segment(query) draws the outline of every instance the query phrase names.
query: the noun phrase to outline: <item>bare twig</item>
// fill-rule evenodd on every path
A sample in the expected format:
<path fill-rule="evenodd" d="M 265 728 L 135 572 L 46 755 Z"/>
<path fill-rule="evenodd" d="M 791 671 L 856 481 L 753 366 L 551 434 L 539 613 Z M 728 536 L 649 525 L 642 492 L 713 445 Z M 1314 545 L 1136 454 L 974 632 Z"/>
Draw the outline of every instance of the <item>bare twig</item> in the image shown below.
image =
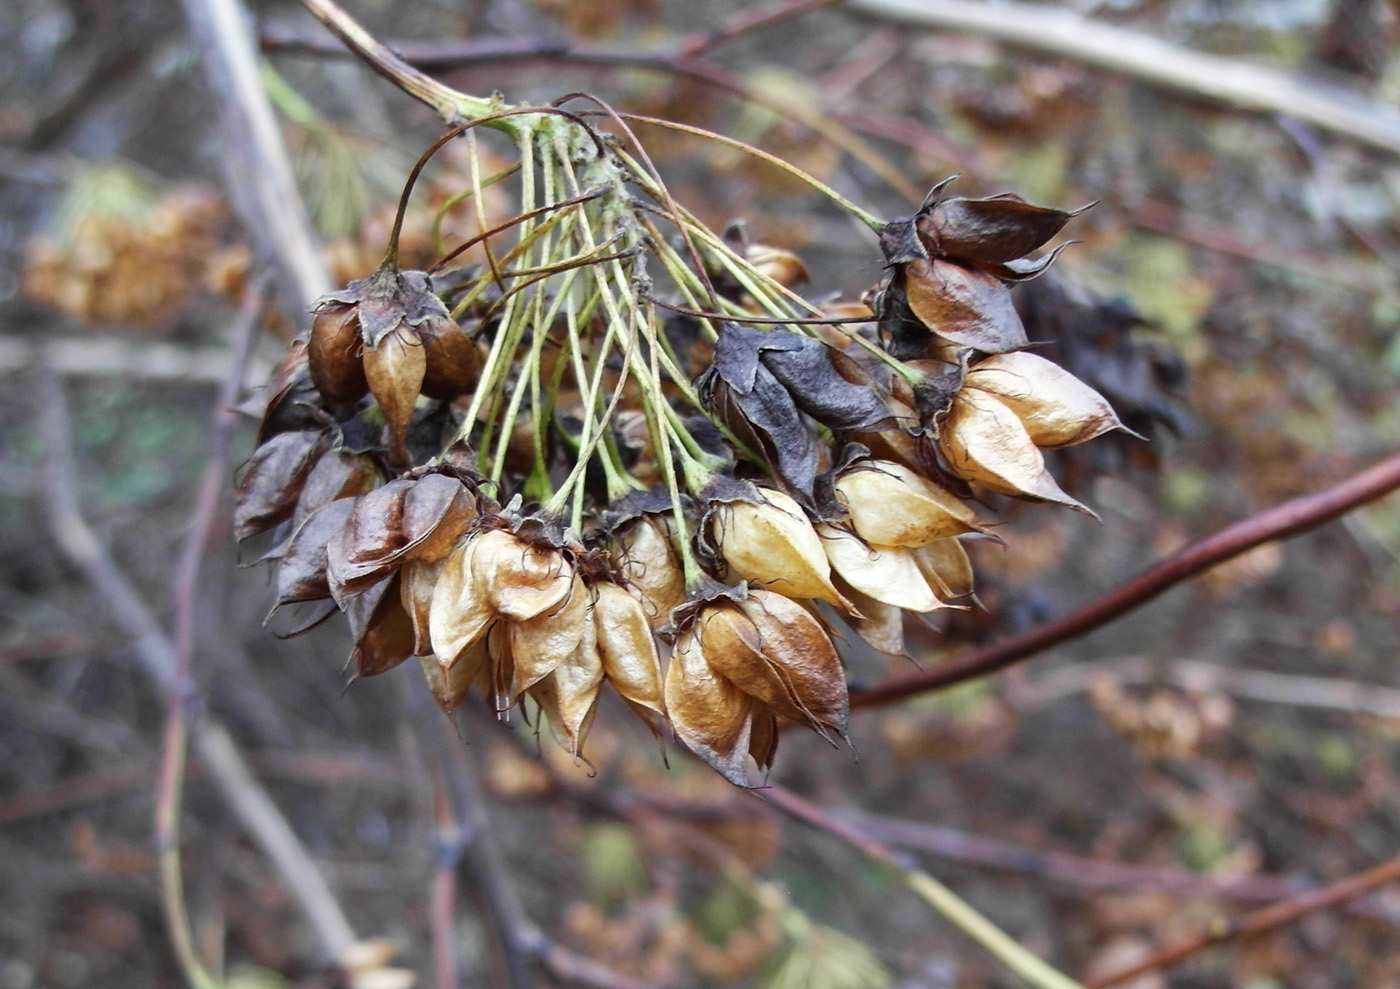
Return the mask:
<path fill-rule="evenodd" d="M 931 29 L 977 33 L 1005 43 L 1057 55 L 1198 97 L 1245 109 L 1292 117 L 1391 154 L 1400 153 L 1400 112 L 1319 80 L 1302 78 L 1232 59 L 1190 51 L 1143 34 L 1094 21 L 1067 10 L 1018 2 L 980 3 L 967 0 L 849 0 L 847 8 L 885 19 L 893 19 Z"/>
<path fill-rule="evenodd" d="M 921 870 L 907 857 L 875 839 L 862 828 L 835 816 L 781 786 L 769 785 L 759 791 L 760 795 L 784 813 L 845 841 L 870 858 L 896 870 L 906 885 L 947 920 L 975 941 L 1029 984 L 1040 989 L 1078 989 L 1079 984 L 1060 973 L 1032 954 L 975 910 L 940 882 Z"/>
<path fill-rule="evenodd" d="M 1122 683 L 1140 684 L 1166 682 L 1185 690 L 1214 691 L 1242 699 L 1343 712 L 1400 721 L 1400 689 L 1346 679 L 1285 674 L 1233 668 L 1187 659 L 1161 663 L 1144 656 L 1132 656 L 1100 662 L 1064 667 L 1016 687 L 1031 706 L 1040 706 L 1089 689 L 1096 677 L 1107 675 Z"/>
<path fill-rule="evenodd" d="M 78 568 L 134 640 L 133 647 L 141 668 L 167 697 L 175 690 L 178 661 L 174 645 L 81 514 L 75 483 L 80 476 L 71 445 L 72 428 L 61 381 L 47 369 L 37 377 L 38 428 L 47 448 L 46 470 L 48 477 L 45 503 L 54 540 L 71 563 Z M 218 791 L 277 867 L 314 929 L 328 957 L 338 960 L 357 941 L 352 928 L 313 860 L 274 803 L 252 774 L 225 727 L 207 715 L 193 729 L 195 748 Z"/>
<path fill-rule="evenodd" d="M 854 132 L 854 128 L 824 112 L 821 99 L 802 107 L 749 84 L 741 76 L 688 54 L 677 47 L 646 49 L 632 45 L 618 46 L 549 39 L 522 40 L 489 38 L 458 42 L 430 43 L 394 41 L 387 47 L 416 69 L 437 70 L 480 64 L 535 59 L 658 71 L 694 80 L 766 108 L 809 129 L 862 164 L 907 199 L 918 200 L 924 192 Z M 348 53 L 344 48 L 300 35 L 269 33 L 263 36 L 263 44 L 268 50 L 340 57 Z M 347 44 L 357 43 L 354 38 L 346 38 Z"/>
<path fill-rule="evenodd" d="M 267 278 L 260 277 L 247 287 L 240 315 L 231 334 L 233 357 L 229 371 L 215 402 L 204 475 L 176 575 L 174 590 L 176 670 L 169 698 L 163 740 L 153 835 L 159 861 L 163 905 L 172 945 L 185 978 L 196 989 L 214 989 L 216 981 L 194 947 L 194 937 L 186 911 L 179 842 L 181 801 L 187 752 L 186 709 L 196 696 L 188 681 L 194 641 L 194 607 L 204 549 L 225 489 L 232 429 L 236 414 L 234 405 L 263 312 Z"/>
<path fill-rule="evenodd" d="M 243 224 L 264 257 L 275 259 L 288 311 L 295 324 L 331 286 L 303 201 L 298 193 L 287 153 L 270 103 L 261 83 L 256 45 L 241 0 L 181 0 L 194 37 L 199 48 L 209 85 L 217 100 L 226 132 L 222 154 L 232 198 Z"/>
<path fill-rule="evenodd" d="M 1379 886 L 1400 880 L 1400 858 L 1396 858 L 1323 888 L 1298 895 L 1293 898 L 1262 909 L 1182 944 L 1165 950 L 1129 967 L 1102 977 L 1086 981 L 1086 989 L 1099 989 L 1120 984 L 1139 975 L 1171 966 L 1207 948 L 1226 942 L 1262 934 L 1291 923 L 1310 913 L 1340 904 Z"/>
<path fill-rule="evenodd" d="M 731 40 L 800 16 L 814 10 L 833 5 L 841 0 L 789 0 L 773 6 L 747 12 L 712 30 L 697 32 L 690 37 L 682 39 L 676 47 L 677 54 L 686 59 L 697 57 Z"/>
<path fill-rule="evenodd" d="M 928 671 L 852 692 L 851 707 L 866 707 L 887 704 L 917 694 L 988 675 L 1100 627 L 1143 604 L 1172 587 L 1263 543 L 1286 539 L 1323 524 L 1400 487 L 1400 454 L 1396 454 L 1365 470 L 1315 494 L 1297 498 L 1247 518 L 1190 545 L 1068 615 L 1011 638 L 972 651 Z"/>
<path fill-rule="evenodd" d="M 1271 902 L 1316 889 L 1316 884 L 1300 877 L 1263 875 L 1221 879 L 1165 867 L 1135 865 L 1067 853 L 1038 851 L 1024 846 L 952 828 L 855 811 L 841 811 L 833 814 L 874 839 L 897 847 L 922 852 L 960 863 L 1039 877 L 1085 891 L 1146 890 L 1185 896 L 1208 896 L 1240 901 Z"/>

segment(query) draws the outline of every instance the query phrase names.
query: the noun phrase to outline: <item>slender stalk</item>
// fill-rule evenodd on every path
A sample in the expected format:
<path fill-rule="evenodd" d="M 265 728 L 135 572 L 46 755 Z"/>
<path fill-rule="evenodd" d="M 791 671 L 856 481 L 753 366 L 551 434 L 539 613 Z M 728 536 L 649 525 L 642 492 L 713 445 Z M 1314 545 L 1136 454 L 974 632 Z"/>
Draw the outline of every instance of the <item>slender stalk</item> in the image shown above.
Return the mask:
<path fill-rule="evenodd" d="M 942 916 L 1036 989 L 1085 989 L 1081 985 L 1056 970 L 1029 952 L 941 883 L 912 864 L 911 860 L 865 834 L 857 827 L 839 819 L 787 789 L 771 784 L 758 791 L 759 795 L 784 813 L 845 841 L 870 858 L 894 870 L 911 890 Z"/>

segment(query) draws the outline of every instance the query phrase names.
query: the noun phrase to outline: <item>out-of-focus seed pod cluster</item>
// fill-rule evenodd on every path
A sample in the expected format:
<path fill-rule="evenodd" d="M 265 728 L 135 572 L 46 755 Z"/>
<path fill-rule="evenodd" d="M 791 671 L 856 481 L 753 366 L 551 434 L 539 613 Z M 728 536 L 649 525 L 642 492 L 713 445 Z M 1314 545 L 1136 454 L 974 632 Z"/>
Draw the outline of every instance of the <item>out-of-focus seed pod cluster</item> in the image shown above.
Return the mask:
<path fill-rule="evenodd" d="M 371 275 L 324 299 L 267 387 L 256 452 L 238 476 L 237 536 L 264 535 L 276 572 L 277 607 L 305 608 L 304 628 L 342 610 L 353 632 L 352 675 L 374 675 L 416 658 L 440 706 L 451 715 L 475 689 L 502 716 L 523 705 L 571 754 L 581 755 L 603 694 L 611 689 L 658 737 L 670 734 L 737 785 L 771 766 L 784 725 L 801 725 L 833 741 L 846 735 L 849 696 L 838 643 L 854 632 L 884 654 L 904 655 L 904 616 L 968 604 L 974 581 L 962 540 L 989 532 L 986 492 L 1083 509 L 1049 474 L 1042 454 L 1122 427 L 1107 400 L 1063 369 L 1032 352 L 1008 286 L 1046 270 L 1055 252 L 1032 258 L 1075 215 L 1006 196 L 964 200 L 937 188 L 913 215 L 882 224 L 835 196 L 878 233 L 887 273 L 862 304 L 817 305 L 796 292 L 808 273 L 795 254 L 708 230 L 675 202 L 635 149 L 554 108 L 519 108 L 483 121 L 510 134 L 523 159 L 502 172 L 471 166 L 467 194 L 500 184 L 520 197 L 513 216 L 478 216 L 478 230 L 426 272 L 400 269 L 396 227 L 386 261 Z M 485 263 L 452 267 L 466 249 L 481 251 Z M 458 142 L 477 154 L 472 123 Z"/>

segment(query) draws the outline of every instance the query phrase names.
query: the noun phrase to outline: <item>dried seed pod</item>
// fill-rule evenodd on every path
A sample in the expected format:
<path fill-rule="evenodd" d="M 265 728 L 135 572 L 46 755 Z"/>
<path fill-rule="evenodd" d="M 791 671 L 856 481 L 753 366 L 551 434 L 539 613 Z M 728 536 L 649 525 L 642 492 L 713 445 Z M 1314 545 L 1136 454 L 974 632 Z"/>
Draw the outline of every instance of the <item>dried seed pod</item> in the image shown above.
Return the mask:
<path fill-rule="evenodd" d="M 744 252 L 746 259 L 757 269 L 761 276 L 771 279 L 784 287 L 791 288 L 806 283 L 809 279 L 808 270 L 798 255 L 791 251 L 758 243 L 746 245 Z"/>
<path fill-rule="evenodd" d="M 900 546 L 873 547 L 854 533 L 830 524 L 823 524 L 816 527 L 833 570 L 849 585 L 869 597 L 888 605 L 914 612 L 929 612 L 944 606 L 919 569 L 914 550 Z"/>
<path fill-rule="evenodd" d="M 308 345 L 308 365 L 311 381 L 329 406 L 354 405 L 370 391 L 362 361 L 363 346 L 357 306 L 350 302 L 322 302 L 317 308 Z"/>
<path fill-rule="evenodd" d="M 747 762 L 753 722 L 753 698 L 715 670 L 707 660 L 703 646 L 704 627 L 709 616 L 703 611 L 678 639 L 666 673 L 664 696 L 668 716 L 678 738 L 686 747 L 700 756 L 732 783 L 747 787 Z M 713 614 L 727 606 L 720 605 L 709 611 Z"/>
<path fill-rule="evenodd" d="M 684 575 L 673 544 L 670 525 L 665 516 L 642 514 L 615 530 L 612 546 L 612 558 L 618 582 L 640 602 L 651 629 L 658 629 L 669 624 L 672 610 L 684 602 L 686 597 Z"/>
<path fill-rule="evenodd" d="M 631 709 L 659 736 L 665 717 L 663 678 L 657 649 L 643 605 L 629 593 L 616 585 L 604 582 L 594 588 L 593 622 L 596 627 L 597 649 L 608 680 Z"/>
<path fill-rule="evenodd" d="M 419 658 L 428 686 L 436 701 L 446 714 L 450 716 L 461 706 L 472 684 L 487 680 L 489 673 L 489 654 L 485 640 L 478 642 L 450 665 L 444 665 L 435 656 L 419 654 Z M 489 689 L 489 684 L 485 684 L 483 689 Z"/>
<path fill-rule="evenodd" d="M 755 490 L 758 501 L 739 498 L 715 504 L 707 514 L 708 536 L 732 571 L 746 580 L 791 597 L 821 599 L 845 608 L 847 604 L 830 581 L 830 566 L 821 541 L 800 505 L 788 495 L 771 489 Z"/>
<path fill-rule="evenodd" d="M 353 599 L 346 608 L 355 642 L 348 664 L 355 678 L 374 676 L 395 668 L 413 655 L 414 635 L 411 620 L 402 605 L 398 585 L 399 579 L 396 574 Z"/>
<path fill-rule="evenodd" d="M 399 460 L 407 459 L 404 447 L 410 422 L 427 370 L 427 351 L 416 336 L 401 329 L 395 329 L 381 339 L 377 345 L 367 345 L 363 352 L 363 367 L 370 389 L 383 412 L 391 434 L 393 451 Z"/>
<path fill-rule="evenodd" d="M 551 732 L 562 747 L 573 756 L 577 756 L 586 740 L 596 709 L 604 672 L 595 624 L 586 613 L 581 623 L 578 644 L 565 658 L 528 688 L 530 695 L 539 704 L 548 721 Z M 512 626 L 512 633 L 523 626 Z M 581 591 L 579 597 L 586 597 L 586 591 Z M 517 665 L 516 677 L 522 676 Z M 513 645 L 513 649 L 519 645 L 518 639 Z"/>
<path fill-rule="evenodd" d="M 421 392 L 430 398 L 448 400 L 471 392 L 478 382 L 482 363 L 481 354 L 472 338 L 464 328 L 449 317 L 425 320 L 418 328 L 418 336 L 424 348 L 426 365 Z"/>
<path fill-rule="evenodd" d="M 1117 415 L 1103 396 L 1057 364 L 1026 351 L 992 356 L 974 366 L 967 374 L 966 386 L 988 392 L 1017 414 L 1035 446 L 1046 449 L 1060 448 L 1088 441 L 1111 430 L 1124 428 Z"/>
<path fill-rule="evenodd" d="M 995 276 L 946 261 L 920 258 L 904 266 L 902 284 L 909 308 L 931 332 L 958 344 L 988 353 L 1002 353 L 1024 348 L 1029 342 L 1022 322 L 1014 307 L 1007 287 Z"/>
<path fill-rule="evenodd" d="M 307 480 L 319 459 L 331 447 L 332 437 L 326 430 L 302 430 L 274 435 L 255 450 L 253 455 L 240 469 L 236 477 L 236 504 L 234 514 L 235 537 L 240 541 L 271 528 L 292 516 Z"/>
<path fill-rule="evenodd" d="M 508 701 L 513 704 L 528 689 L 550 674 L 573 654 L 583 640 L 586 630 L 592 635 L 588 591 L 581 577 L 572 572 L 570 583 L 562 600 L 552 608 L 529 618 L 511 621 L 508 626 L 514 668 Z M 596 634 L 594 650 L 596 654 Z"/>
<path fill-rule="evenodd" d="M 946 600 L 967 596 L 973 593 L 974 583 L 973 571 L 965 549 L 956 538 L 948 538 L 935 541 L 914 550 L 915 560 L 922 574 L 936 593 Z"/>
<path fill-rule="evenodd" d="M 860 462 L 839 475 L 835 484 L 838 500 L 850 511 L 851 522 L 860 537 L 872 545 L 918 547 L 935 540 L 983 529 L 969 506 L 949 492 L 906 467 L 893 462 L 868 460 Z"/>
<path fill-rule="evenodd" d="M 440 562 L 455 548 L 477 515 L 477 496 L 456 477 L 438 472 L 396 479 L 360 498 L 343 532 L 333 539 L 329 548 L 329 572 L 332 593 L 343 608 L 345 600 L 398 569 L 406 560 L 417 559 L 429 564 Z"/>
<path fill-rule="evenodd" d="M 1046 468 L 1044 458 L 1016 414 L 989 393 L 977 391 L 970 396 L 966 388 L 958 393 L 941 425 L 938 442 L 952 473 L 997 492 L 1024 498 L 1062 504 L 1093 515 L 1091 511 L 1063 491 Z"/>

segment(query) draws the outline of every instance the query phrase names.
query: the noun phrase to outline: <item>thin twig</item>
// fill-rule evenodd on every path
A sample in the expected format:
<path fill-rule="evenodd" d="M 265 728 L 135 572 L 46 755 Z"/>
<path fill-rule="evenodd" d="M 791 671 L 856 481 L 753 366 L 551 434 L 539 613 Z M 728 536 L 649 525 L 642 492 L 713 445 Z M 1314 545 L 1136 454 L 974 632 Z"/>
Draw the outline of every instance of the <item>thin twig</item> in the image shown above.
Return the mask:
<path fill-rule="evenodd" d="M 1288 116 L 1392 154 L 1400 153 L 1400 112 L 1359 95 L 1315 79 L 1303 78 L 1233 59 L 1187 50 L 1141 33 L 1097 22 L 1067 10 L 1019 2 L 982 3 L 965 0 L 848 0 L 847 8 L 883 19 L 892 19 L 926 28 L 977 33 L 1005 43 L 1057 55 L 1202 98 L 1245 109 Z"/>
<path fill-rule="evenodd" d="M 789 0 L 783 3 L 745 13 L 710 31 L 700 31 L 680 41 L 676 47 L 677 54 L 683 58 L 694 58 L 706 53 L 724 43 L 824 7 L 832 6 L 842 0 Z"/>
<path fill-rule="evenodd" d="M 1038 850 L 1001 840 L 948 827 L 860 812 L 844 810 L 833 814 L 872 838 L 900 848 L 922 852 L 959 863 L 1038 877 L 1088 892 L 1142 890 L 1186 896 L 1207 896 L 1247 902 L 1272 902 L 1316 889 L 1318 885 L 1302 877 L 1257 875 L 1224 880 L 1167 867 L 1137 865 L 1060 852 Z"/>
<path fill-rule="evenodd" d="M 1157 953 L 1138 963 L 1109 975 L 1086 981 L 1084 989 L 1099 989 L 1120 984 L 1136 976 L 1171 966 L 1207 948 L 1226 942 L 1262 934 L 1291 923 L 1310 913 L 1340 904 L 1374 888 L 1400 880 L 1400 858 L 1396 858 L 1338 882 L 1262 909 L 1184 943 Z"/>
<path fill-rule="evenodd" d="M 1108 676 L 1123 684 L 1166 682 L 1187 691 L 1213 691 L 1241 699 L 1343 712 L 1400 721 L 1400 689 L 1342 678 L 1307 676 L 1235 668 L 1187 659 L 1158 664 L 1146 656 L 1131 656 L 1057 669 L 1034 680 L 1016 685 L 1016 706 L 1043 706 L 1059 699 L 1088 690 L 1098 676 Z"/>
<path fill-rule="evenodd" d="M 1300 497 L 1258 513 L 1190 545 L 1072 613 L 1026 632 L 965 654 L 924 673 L 891 680 L 851 694 L 851 707 L 873 707 L 991 674 L 1100 627 L 1151 600 L 1168 589 L 1263 543 L 1286 539 L 1319 526 L 1400 487 L 1400 454 L 1396 454 L 1365 470 L 1312 495 Z"/>
<path fill-rule="evenodd" d="M 159 774 L 154 831 L 167 926 L 178 963 L 194 989 L 214 989 L 216 981 L 195 949 L 193 933 L 186 910 L 180 850 L 180 815 L 187 750 L 186 710 L 196 695 L 190 684 L 198 580 L 206 543 L 218 511 L 226 482 L 237 395 L 263 312 L 267 283 L 266 277 L 259 277 L 247 287 L 238 320 L 230 334 L 233 354 L 228 375 L 215 399 L 204 475 L 176 574 L 174 590 L 176 669 L 168 703 Z"/>
<path fill-rule="evenodd" d="M 81 514 L 76 485 L 81 476 L 71 445 L 72 426 L 62 385 L 55 373 L 45 369 L 36 378 L 38 431 L 45 441 L 47 482 L 45 504 L 52 536 L 63 554 L 81 573 L 131 636 L 140 668 L 167 697 L 175 689 L 177 662 L 175 646 Z M 279 870 L 312 925 L 328 958 L 339 960 L 356 941 L 356 935 L 313 860 L 273 801 L 255 778 L 225 727 L 206 714 L 193 730 L 195 748 L 218 791 Z"/>
<path fill-rule="evenodd" d="M 1010 969 L 1037 989 L 1080 989 L 1079 984 L 1057 971 L 1028 951 L 941 883 L 920 869 L 907 857 L 873 838 L 861 828 L 837 817 L 783 787 L 770 784 L 759 791 L 760 795 L 784 813 L 845 841 L 870 858 L 894 869 L 909 888 L 947 920 L 975 941 Z"/>

